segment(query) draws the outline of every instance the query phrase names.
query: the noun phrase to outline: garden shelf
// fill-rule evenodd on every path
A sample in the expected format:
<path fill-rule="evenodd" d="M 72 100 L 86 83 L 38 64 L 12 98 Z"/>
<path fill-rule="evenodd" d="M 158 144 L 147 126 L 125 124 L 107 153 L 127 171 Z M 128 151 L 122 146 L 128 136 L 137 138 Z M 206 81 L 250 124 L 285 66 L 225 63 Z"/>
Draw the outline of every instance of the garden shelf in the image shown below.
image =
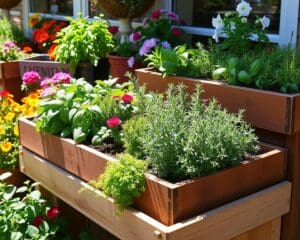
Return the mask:
<path fill-rule="evenodd" d="M 254 160 L 246 161 L 236 167 L 228 169 L 212 175 L 192 180 L 183 181 L 175 184 L 168 182 L 148 173 L 146 175 L 146 190 L 134 203 L 134 207 L 144 212 L 162 223 L 166 225 L 171 225 L 234 200 L 255 192 L 285 180 L 285 152 L 283 149 L 268 145 L 262 145 L 263 153 L 255 157 Z M 115 161 L 115 159 L 92 148 L 81 144 L 76 144 L 73 140 L 57 137 L 53 135 L 38 133 L 35 129 L 35 124 L 28 119 L 19 119 L 20 141 L 21 145 L 39 156 L 80 178 L 86 181 L 94 180 L 103 172 L 108 161 Z"/>

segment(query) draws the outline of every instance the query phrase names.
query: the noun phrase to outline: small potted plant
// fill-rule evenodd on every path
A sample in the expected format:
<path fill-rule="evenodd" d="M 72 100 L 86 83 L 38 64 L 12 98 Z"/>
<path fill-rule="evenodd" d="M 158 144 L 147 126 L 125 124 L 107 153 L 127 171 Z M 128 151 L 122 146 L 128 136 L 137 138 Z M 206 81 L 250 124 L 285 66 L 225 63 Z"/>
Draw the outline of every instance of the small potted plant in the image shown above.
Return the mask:
<path fill-rule="evenodd" d="M 73 19 L 71 18 L 67 18 L 71 24 L 64 28 L 57 34 L 58 39 L 54 41 L 57 45 L 54 51 L 55 57 L 56 60 L 61 63 L 70 65 L 70 69 L 72 74 L 78 77 L 84 77 L 91 82 L 93 82 L 94 78 L 103 79 L 107 79 L 108 75 L 108 71 L 107 54 L 113 50 L 113 41 L 111 33 L 108 30 L 108 23 L 101 15 L 91 22 L 86 18 L 79 14 L 78 18 Z M 95 67 L 99 65 L 102 72 L 94 74 L 93 66 Z"/>
<path fill-rule="evenodd" d="M 148 54 L 157 46 L 169 49 L 178 45 L 184 43 L 185 32 L 179 27 L 182 25 L 183 21 L 178 15 L 172 12 L 164 10 L 157 10 L 151 13 L 151 17 L 146 17 L 143 21 L 142 25 L 133 30 L 128 39 L 122 40 L 121 35 L 117 26 L 111 26 L 109 29 L 114 36 L 115 48 L 113 53 L 109 55 L 109 59 L 112 77 L 118 77 L 121 83 L 129 79 L 123 75 L 128 71 L 131 72 L 135 69 L 144 65 L 144 57 Z"/>

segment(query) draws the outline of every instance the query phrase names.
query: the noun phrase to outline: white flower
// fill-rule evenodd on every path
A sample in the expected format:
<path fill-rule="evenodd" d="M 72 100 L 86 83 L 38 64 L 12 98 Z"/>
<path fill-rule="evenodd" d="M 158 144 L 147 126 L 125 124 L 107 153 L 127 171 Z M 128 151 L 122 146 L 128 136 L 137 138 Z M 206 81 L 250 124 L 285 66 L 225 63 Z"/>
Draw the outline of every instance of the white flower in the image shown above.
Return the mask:
<path fill-rule="evenodd" d="M 262 28 L 263 30 L 269 27 L 270 25 L 270 18 L 269 18 L 265 16 L 263 16 L 263 17 L 259 19 L 260 24 L 261 22 Z"/>
<path fill-rule="evenodd" d="M 133 56 L 129 58 L 127 62 L 128 65 L 131 69 L 133 67 L 135 60 L 135 59 Z"/>
<path fill-rule="evenodd" d="M 250 16 L 249 15 L 252 9 L 249 3 L 243 0 L 237 5 L 236 11 L 240 14 L 238 15 L 244 17 Z"/>
<path fill-rule="evenodd" d="M 247 19 L 248 18 L 244 17 L 242 18 L 241 19 L 242 24 L 243 23 L 247 23 Z"/>
<path fill-rule="evenodd" d="M 212 18 L 212 24 L 214 28 L 219 29 L 223 29 L 224 25 L 224 23 L 219 13 L 216 18 Z"/>

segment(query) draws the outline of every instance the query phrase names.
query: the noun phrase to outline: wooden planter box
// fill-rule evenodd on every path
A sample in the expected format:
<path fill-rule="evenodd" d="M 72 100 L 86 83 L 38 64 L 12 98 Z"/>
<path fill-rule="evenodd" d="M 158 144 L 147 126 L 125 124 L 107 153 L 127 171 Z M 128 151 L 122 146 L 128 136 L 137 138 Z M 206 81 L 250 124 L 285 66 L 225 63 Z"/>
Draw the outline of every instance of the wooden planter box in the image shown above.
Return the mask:
<path fill-rule="evenodd" d="M 94 189 L 84 181 L 46 160 L 40 157 L 28 150 L 22 148 L 20 156 L 20 167 L 22 171 L 36 181 L 41 182 L 44 187 L 65 202 L 101 226 L 105 228 L 120 239 L 129 240 L 197 240 L 201 239 L 210 240 L 280 240 L 281 216 L 289 211 L 291 184 L 285 181 L 235 201 L 170 226 L 166 226 L 142 212 L 132 208 L 127 208 L 120 216 L 116 217 L 112 214 L 115 207 L 112 199 L 103 197 L 103 192 Z M 78 193 L 82 187 L 92 190 Z"/>
<path fill-rule="evenodd" d="M 39 55 L 27 58 L 24 59 L 20 61 L 20 76 L 22 77 L 25 72 L 30 71 L 35 71 L 39 73 L 42 79 L 47 77 L 51 78 L 55 73 L 60 72 L 64 72 L 69 73 L 70 68 L 68 64 L 61 64 L 58 62 L 49 60 L 49 55 L 45 54 L 39 54 Z"/>
<path fill-rule="evenodd" d="M 10 93 L 14 95 L 14 99 L 19 102 L 20 102 L 21 98 L 25 96 L 23 92 L 21 91 L 21 87 L 22 81 L 20 77 L 20 72 L 19 63 L 18 61 L 6 62 L 1 62 L 0 60 L 0 90 L 8 90 Z"/>
<path fill-rule="evenodd" d="M 147 90 L 153 91 L 164 92 L 170 83 L 177 84 L 183 83 L 187 88 L 187 92 L 193 92 L 196 84 L 201 84 L 204 91 L 203 98 L 207 99 L 213 97 L 217 99 L 220 104 L 231 112 L 237 112 L 242 109 L 245 109 L 244 116 L 245 120 L 249 122 L 254 126 L 259 128 L 266 129 L 277 132 L 290 134 L 291 133 L 300 131 L 300 94 L 284 94 L 268 91 L 259 90 L 255 89 L 230 85 L 214 81 L 212 81 L 175 76 L 170 76 L 163 78 L 161 74 L 146 68 L 144 69 L 137 69 L 136 74 L 140 85 L 146 84 Z"/>
<path fill-rule="evenodd" d="M 284 150 L 266 145 L 262 145 L 263 154 L 258 155 L 254 158 L 244 162 L 236 167 L 228 169 L 212 175 L 192 180 L 183 181 L 178 183 L 171 183 L 150 174 L 146 174 L 146 191 L 135 201 L 134 206 L 143 211 L 164 224 L 170 225 L 203 212 L 262 189 L 277 183 L 283 180 L 285 176 L 285 155 Z M 36 132 L 34 123 L 26 119 L 19 120 L 20 141 L 22 146 L 37 154 L 43 158 L 70 172 L 86 181 L 96 179 L 104 170 L 106 163 L 115 159 L 84 145 L 76 144 L 73 140 L 60 138 L 49 134 L 41 134 Z"/>

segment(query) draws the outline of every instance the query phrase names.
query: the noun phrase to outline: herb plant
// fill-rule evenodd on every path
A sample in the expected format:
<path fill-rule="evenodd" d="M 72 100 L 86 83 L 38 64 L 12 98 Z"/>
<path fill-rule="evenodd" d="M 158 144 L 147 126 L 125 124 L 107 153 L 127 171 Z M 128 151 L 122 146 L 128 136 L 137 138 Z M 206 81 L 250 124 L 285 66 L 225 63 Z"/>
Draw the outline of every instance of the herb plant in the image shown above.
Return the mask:
<path fill-rule="evenodd" d="M 74 19 L 70 18 L 66 18 L 70 23 L 70 24 L 57 33 L 57 40 L 55 40 L 57 47 L 55 50 L 55 54 L 56 60 L 62 63 L 69 63 L 73 72 L 78 64 L 78 63 L 83 62 L 88 62 L 96 66 L 97 66 L 99 59 L 102 59 L 106 57 L 108 53 L 112 51 L 113 47 L 113 41 L 111 33 L 108 30 L 108 25 L 107 21 L 103 19 L 101 15 L 95 19 L 95 21 L 91 22 L 86 18 L 79 14 L 79 17 Z"/>
<path fill-rule="evenodd" d="M 146 110 L 147 124 L 147 129 L 143 137 L 144 149 L 145 153 L 150 160 L 151 165 L 158 175 L 171 181 L 176 181 L 189 178 L 204 176 L 226 168 L 238 165 L 245 156 L 246 151 L 251 153 L 257 151 L 257 139 L 249 125 L 242 120 L 241 112 L 239 115 L 231 114 L 220 108 L 215 101 L 211 101 L 208 105 L 203 104 L 200 98 L 200 89 L 198 88 L 189 101 L 187 96 L 182 86 L 177 87 L 179 88 L 170 87 L 165 98 L 160 95 L 154 95 L 153 100 Z"/>
<path fill-rule="evenodd" d="M 120 213 L 123 209 L 131 205 L 134 199 L 140 196 L 140 195 L 145 189 L 145 172 L 147 168 L 147 162 L 135 159 L 135 158 L 127 154 L 123 155 L 117 155 L 118 161 L 113 162 L 109 162 L 106 167 L 105 172 L 100 176 L 98 180 L 90 183 L 95 187 L 103 190 L 104 194 L 114 199 L 117 206 L 116 213 Z"/>
<path fill-rule="evenodd" d="M 26 38 L 23 31 L 17 26 L 13 23 L 9 21 L 5 16 L 4 18 L 0 18 L 0 44 L 6 41 L 12 41 L 18 43 L 22 43 L 26 41 Z"/>

